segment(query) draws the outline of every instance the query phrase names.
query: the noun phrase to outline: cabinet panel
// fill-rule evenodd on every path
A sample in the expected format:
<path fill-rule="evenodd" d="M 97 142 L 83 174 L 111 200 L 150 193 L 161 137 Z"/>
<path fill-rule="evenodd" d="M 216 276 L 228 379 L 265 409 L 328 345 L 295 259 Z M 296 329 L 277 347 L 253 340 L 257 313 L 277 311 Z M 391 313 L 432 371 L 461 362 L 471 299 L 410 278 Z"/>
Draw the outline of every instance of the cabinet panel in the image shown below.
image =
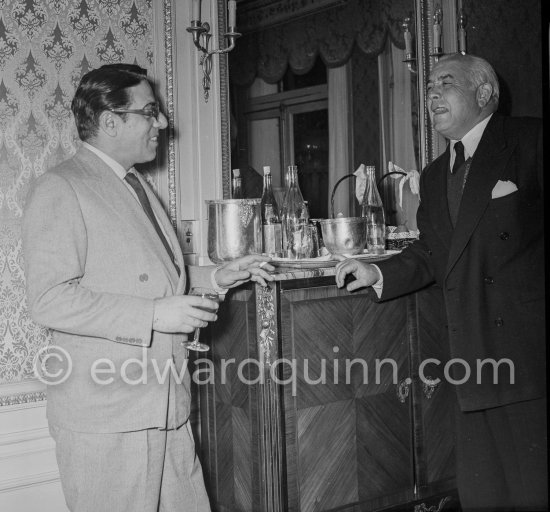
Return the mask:
<path fill-rule="evenodd" d="M 282 356 L 296 362 L 296 394 L 286 385 L 284 392 L 285 437 L 287 460 L 287 482 L 289 494 L 289 509 L 302 511 L 327 510 L 340 506 L 371 502 L 384 497 L 387 504 L 399 502 L 401 493 L 413 488 L 412 438 L 409 400 L 400 401 L 397 394 L 398 383 L 409 376 L 406 303 L 404 299 L 374 305 L 365 293 L 349 293 L 331 286 L 288 290 L 282 290 L 280 303 Z M 290 369 L 283 371 L 285 380 L 290 377 Z"/>
<path fill-rule="evenodd" d="M 452 488 L 455 471 L 454 446 L 454 419 L 456 403 L 455 389 L 446 379 L 444 373 L 445 365 L 450 358 L 443 298 L 439 287 L 433 286 L 415 295 L 413 300 L 416 306 L 414 319 L 415 323 L 413 331 L 416 339 L 411 346 L 411 356 L 417 384 L 414 388 L 413 398 L 414 408 L 415 441 L 417 468 L 417 483 L 420 495 L 431 493 L 435 488 Z M 422 363 L 427 363 L 419 376 Z"/>
<path fill-rule="evenodd" d="M 203 333 L 210 336 L 211 349 L 201 367 L 209 370 L 200 376 L 201 456 L 213 510 L 221 512 L 368 511 L 422 507 L 442 502 L 453 483 L 452 415 L 454 391 L 443 379 L 443 366 L 448 356 L 441 300 L 436 288 L 380 304 L 373 303 L 367 293 L 337 290 L 332 277 L 282 281 L 263 288 L 251 284 L 229 292 L 218 313 L 219 320 Z M 425 375 L 443 380 L 433 391 L 418 384 L 420 362 L 427 358 L 439 358 L 443 364 L 427 366 Z"/>
<path fill-rule="evenodd" d="M 252 387 L 239 377 L 239 363 L 249 358 L 256 358 L 256 313 L 255 294 L 250 290 L 244 289 L 232 294 L 218 311 L 218 321 L 204 330 L 212 349 L 207 354 L 201 353 L 198 357 L 210 359 L 211 364 L 202 363 L 198 368 L 206 370 L 200 378 L 202 383 L 199 387 L 201 420 L 201 459 L 208 490 L 212 503 L 218 511 L 232 511 L 254 512 L 259 509 L 253 505 L 257 482 L 253 475 L 257 473 L 258 434 Z M 205 372 L 213 368 L 210 383 L 205 383 L 210 374 Z"/>

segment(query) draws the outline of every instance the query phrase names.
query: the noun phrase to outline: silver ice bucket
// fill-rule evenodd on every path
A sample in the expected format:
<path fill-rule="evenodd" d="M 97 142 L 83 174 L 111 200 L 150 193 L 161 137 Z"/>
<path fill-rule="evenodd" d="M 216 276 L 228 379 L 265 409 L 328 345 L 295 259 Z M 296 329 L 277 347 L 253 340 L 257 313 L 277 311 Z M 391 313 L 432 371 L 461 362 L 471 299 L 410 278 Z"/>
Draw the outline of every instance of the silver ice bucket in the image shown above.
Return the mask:
<path fill-rule="evenodd" d="M 261 199 L 228 199 L 226 200 L 205 200 L 208 207 L 208 255 L 211 261 L 217 264 L 236 259 L 249 254 L 257 254 L 262 253 Z"/>
<path fill-rule="evenodd" d="M 365 247 L 367 240 L 367 219 L 364 217 L 339 217 L 337 218 L 320 220 L 321 227 L 324 244 L 331 254 L 349 254 L 353 255 L 362 253 Z"/>

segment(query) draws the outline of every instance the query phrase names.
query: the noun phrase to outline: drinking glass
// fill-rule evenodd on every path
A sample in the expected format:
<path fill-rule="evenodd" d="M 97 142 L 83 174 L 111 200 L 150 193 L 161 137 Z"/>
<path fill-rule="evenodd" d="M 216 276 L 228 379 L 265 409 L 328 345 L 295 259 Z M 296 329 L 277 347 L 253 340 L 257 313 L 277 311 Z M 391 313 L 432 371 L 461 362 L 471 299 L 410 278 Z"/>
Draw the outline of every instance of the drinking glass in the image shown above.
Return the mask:
<path fill-rule="evenodd" d="M 219 295 L 215 290 L 207 288 L 198 287 L 194 287 L 190 289 L 189 295 L 199 296 L 203 298 L 206 298 L 219 303 Z M 193 340 L 189 341 L 183 343 L 183 346 L 188 349 L 198 351 L 208 351 L 210 347 L 203 343 L 199 342 L 200 328 L 197 328 L 194 333 Z M 206 311 L 213 312 L 217 311 L 210 308 L 196 306 L 197 308 Z"/>

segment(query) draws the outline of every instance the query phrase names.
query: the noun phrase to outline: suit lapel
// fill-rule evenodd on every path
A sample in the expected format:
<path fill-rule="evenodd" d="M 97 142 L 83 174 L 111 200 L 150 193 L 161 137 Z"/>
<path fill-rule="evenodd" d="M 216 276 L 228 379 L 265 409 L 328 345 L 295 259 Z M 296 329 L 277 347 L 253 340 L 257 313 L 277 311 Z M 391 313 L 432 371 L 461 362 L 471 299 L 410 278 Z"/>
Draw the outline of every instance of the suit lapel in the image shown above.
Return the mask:
<path fill-rule="evenodd" d="M 178 275 L 168 254 L 154 227 L 139 203 L 119 177 L 96 155 L 83 147 L 74 157 L 87 169 L 87 175 L 96 182 L 92 187 L 93 191 L 111 208 L 115 215 L 132 230 L 145 239 L 146 245 L 162 263 L 168 275 L 173 289 L 178 281 Z M 173 230 L 159 202 L 143 179 L 139 176 L 150 200 L 154 212 L 161 223 L 163 228 L 170 235 L 170 242 L 173 246 L 176 257 L 179 264 L 182 257 L 178 242 L 172 236 Z M 183 263 L 181 267 L 183 275 Z"/>
<path fill-rule="evenodd" d="M 433 162 L 437 167 L 431 175 L 427 184 L 426 196 L 430 198 L 431 207 L 430 210 L 430 219 L 435 231 L 441 239 L 446 247 L 450 247 L 453 230 L 448 210 L 448 206 L 446 194 L 447 186 L 447 174 L 449 166 L 450 153 L 448 146 L 446 151 L 441 157 L 439 162 Z"/>
<path fill-rule="evenodd" d="M 172 249 L 177 264 L 180 269 L 183 276 L 185 277 L 183 255 L 175 231 L 161 203 L 150 187 L 138 172 L 137 175 L 143 185 L 148 197 L 154 213 L 158 221 L 167 237 Z M 169 268 L 173 270 L 173 274 L 178 277 L 173 264 L 168 257 L 170 263 Z M 163 252 L 167 257 L 168 255 L 163 245 L 159 240 Z M 158 241 L 158 236 L 155 237 Z"/>
<path fill-rule="evenodd" d="M 495 115 L 489 123 L 484 133 L 472 160 L 469 173 L 463 193 L 455 229 L 453 233 L 447 266 L 446 276 L 453 268 L 463 251 L 491 200 L 491 192 L 496 183 L 501 177 L 514 148 L 506 147 L 503 132 L 503 121 L 501 117 Z"/>

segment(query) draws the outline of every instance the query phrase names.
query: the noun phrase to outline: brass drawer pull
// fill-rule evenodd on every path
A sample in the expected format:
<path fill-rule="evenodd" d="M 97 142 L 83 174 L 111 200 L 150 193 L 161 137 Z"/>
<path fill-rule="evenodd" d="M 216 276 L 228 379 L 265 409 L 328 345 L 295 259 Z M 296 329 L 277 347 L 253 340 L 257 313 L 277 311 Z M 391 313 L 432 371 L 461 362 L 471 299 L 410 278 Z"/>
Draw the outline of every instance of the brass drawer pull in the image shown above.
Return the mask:
<path fill-rule="evenodd" d="M 407 377 L 406 379 L 401 380 L 397 386 L 397 394 L 398 398 L 401 403 L 405 403 L 406 400 L 409 394 L 410 386 L 412 382 L 411 378 Z"/>
<path fill-rule="evenodd" d="M 428 376 L 424 378 L 423 383 L 423 390 L 424 394 L 427 399 L 430 399 L 437 388 L 440 384 L 440 379 L 434 379 Z"/>

